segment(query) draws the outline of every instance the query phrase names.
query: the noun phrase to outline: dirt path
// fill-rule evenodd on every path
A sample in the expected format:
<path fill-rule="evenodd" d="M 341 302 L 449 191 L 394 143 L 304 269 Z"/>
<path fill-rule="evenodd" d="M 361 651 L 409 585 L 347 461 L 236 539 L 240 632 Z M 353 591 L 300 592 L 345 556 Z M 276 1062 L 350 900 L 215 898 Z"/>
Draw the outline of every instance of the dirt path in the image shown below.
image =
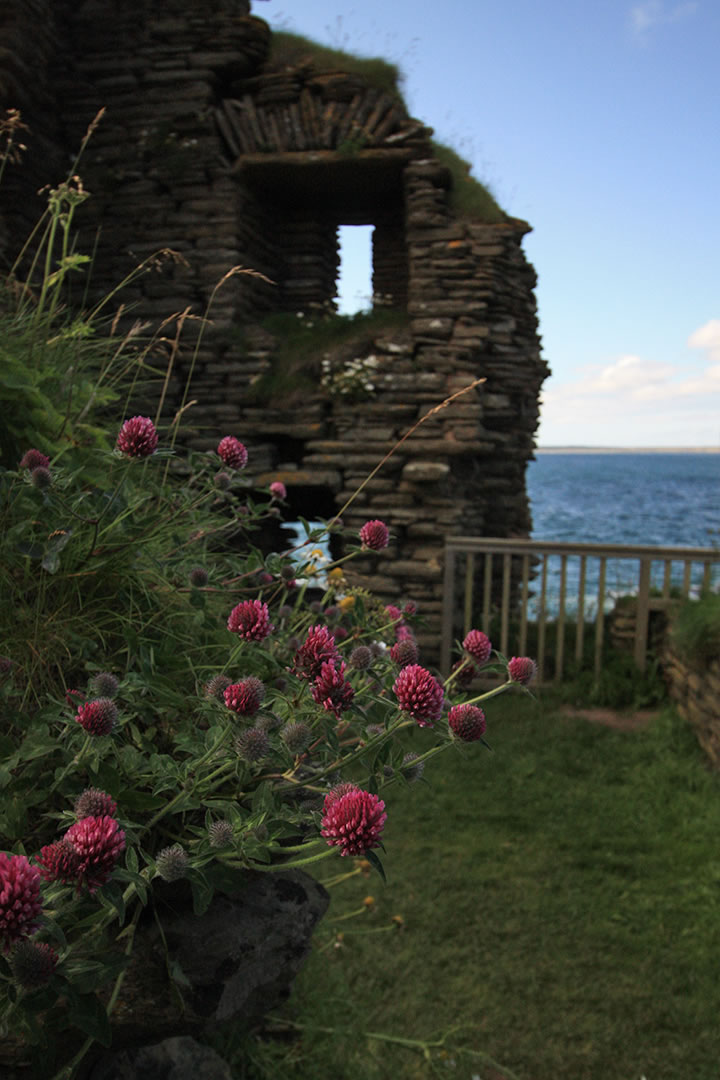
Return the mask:
<path fill-rule="evenodd" d="M 659 714 L 657 710 L 644 709 L 631 712 L 618 712 L 610 709 L 600 708 L 578 708 L 567 705 L 561 707 L 560 713 L 569 717 L 585 719 L 589 722 L 601 724 L 620 731 L 633 731 L 645 729 Z"/>

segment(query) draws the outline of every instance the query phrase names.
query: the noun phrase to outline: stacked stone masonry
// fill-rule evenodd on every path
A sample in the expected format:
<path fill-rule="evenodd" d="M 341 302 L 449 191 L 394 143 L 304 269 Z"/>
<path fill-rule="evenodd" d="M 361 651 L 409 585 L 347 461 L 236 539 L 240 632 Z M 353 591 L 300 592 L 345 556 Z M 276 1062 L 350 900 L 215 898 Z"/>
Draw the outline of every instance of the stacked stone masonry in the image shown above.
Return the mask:
<path fill-rule="evenodd" d="M 423 423 L 357 497 L 343 519 L 354 529 L 370 518 L 383 518 L 392 530 L 392 546 L 357 563 L 365 583 L 388 601 L 416 598 L 427 621 L 424 640 L 430 650 L 439 639 L 444 535 L 528 536 L 531 526 L 524 472 L 533 454 L 540 386 L 549 371 L 540 353 L 534 292 L 536 277 L 521 248 L 530 226 L 514 218 L 492 225 L 457 217 L 452 208 L 450 172 L 435 159 L 428 128 L 408 115 L 400 100 L 345 72 L 318 71 L 309 57 L 284 68 L 269 63 L 270 29 L 239 0 L 198 5 L 192 0 L 84 0 L 6 0 L 0 20 L 0 51 L 8 58 L 0 85 L 0 107 L 19 107 L 28 126 L 26 164 L 11 169 L 0 205 L 0 257 L 19 250 L 40 203 L 30 196 L 43 184 L 61 180 L 98 111 L 105 110 L 77 166 L 92 197 L 81 209 L 78 251 L 95 251 L 90 298 L 104 296 L 143 259 L 151 262 L 117 298 L 132 309 L 120 328 L 137 319 L 157 324 L 174 312 L 211 313 L 199 350 L 193 348 L 199 322 L 185 322 L 185 339 L 170 381 L 164 419 L 172 420 L 193 363 L 188 444 L 208 450 L 230 432 L 250 446 L 252 478 L 262 485 L 281 478 L 288 487 L 291 510 L 312 518 L 315 507 L 342 506 L 375 465 L 422 416 L 476 379 L 486 380 Z M 342 224 L 373 224 L 373 291 L 408 316 L 403 328 L 379 333 L 362 347 L 375 363 L 372 392 L 352 402 L 322 386 L 319 379 L 301 400 L 254 402 L 250 390 L 273 365 L 274 339 L 258 325 L 271 313 L 318 310 L 333 304 L 338 268 L 337 229 Z M 175 254 L 151 259 L 162 248 Z"/>
<path fill-rule="evenodd" d="M 667 683 L 670 696 L 682 717 L 689 723 L 714 769 L 720 769 L 720 657 L 712 660 L 701 669 L 681 657 L 668 638 L 662 654 L 663 673 Z"/>

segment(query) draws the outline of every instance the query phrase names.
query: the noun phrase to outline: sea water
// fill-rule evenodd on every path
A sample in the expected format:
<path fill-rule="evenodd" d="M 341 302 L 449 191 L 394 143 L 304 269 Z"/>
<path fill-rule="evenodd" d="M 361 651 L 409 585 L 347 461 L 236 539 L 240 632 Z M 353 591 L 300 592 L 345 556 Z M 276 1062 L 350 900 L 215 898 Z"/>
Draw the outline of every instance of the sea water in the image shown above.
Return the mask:
<path fill-rule="evenodd" d="M 533 520 L 532 539 L 585 543 L 696 547 L 720 547 L 720 453 L 670 453 L 584 452 L 538 453 L 537 459 L 528 466 L 527 483 Z M 608 565 L 606 606 L 612 606 L 614 596 L 633 591 L 637 585 L 637 562 L 611 561 Z M 548 571 L 548 609 L 556 607 L 560 584 L 559 558 L 550 561 Z M 596 596 L 600 560 L 590 559 L 587 565 L 586 597 Z M 578 559 L 568 564 L 568 594 L 571 598 L 578 574 Z M 653 585 L 661 586 L 663 565 L 657 563 L 653 570 Z M 682 581 L 682 564 L 673 564 L 673 585 Z M 693 571 L 693 591 L 697 591 L 703 573 L 700 566 Z M 717 569 L 713 581 L 718 581 Z"/>

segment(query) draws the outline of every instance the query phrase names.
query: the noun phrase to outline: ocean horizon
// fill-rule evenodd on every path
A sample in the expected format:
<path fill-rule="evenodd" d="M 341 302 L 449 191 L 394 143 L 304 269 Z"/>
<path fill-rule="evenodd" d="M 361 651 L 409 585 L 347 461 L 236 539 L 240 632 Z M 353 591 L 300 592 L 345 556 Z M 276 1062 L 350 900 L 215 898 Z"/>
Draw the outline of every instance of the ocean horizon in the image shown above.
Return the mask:
<path fill-rule="evenodd" d="M 579 453 L 584 454 L 609 453 L 616 454 L 620 453 L 629 454 L 715 454 L 720 453 L 720 446 L 688 447 L 630 447 L 600 446 L 551 445 L 535 447 L 535 454 Z"/>

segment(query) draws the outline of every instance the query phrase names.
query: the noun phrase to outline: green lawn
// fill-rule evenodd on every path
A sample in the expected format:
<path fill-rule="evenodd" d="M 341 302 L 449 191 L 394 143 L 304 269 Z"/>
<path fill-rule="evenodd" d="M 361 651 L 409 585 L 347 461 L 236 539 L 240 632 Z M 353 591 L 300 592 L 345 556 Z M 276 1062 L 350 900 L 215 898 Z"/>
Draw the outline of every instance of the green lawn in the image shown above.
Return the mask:
<path fill-rule="evenodd" d="M 332 908 L 316 937 L 314 953 L 289 1002 L 276 1013 L 299 1027 L 246 1046 L 237 1077 L 396 1080 L 432 1076 L 485 1080 L 642 1080 L 716 1080 L 720 1074 L 720 782 L 707 770 L 692 735 L 669 711 L 645 732 L 624 733 L 562 717 L 549 707 L 512 695 L 491 704 L 488 732 L 493 754 L 476 744 L 429 764 L 426 784 L 387 789 L 386 866 L 388 883 L 356 876 L 332 889 Z M 445 1050 L 420 1051 L 368 1036 L 367 1031 L 424 1042 L 448 1035 Z M 375 909 L 338 923 L 330 921 L 358 908 L 369 893 L 375 897 Z M 353 868 L 351 859 L 337 860 L 335 872 Z M 417 730 L 412 744 L 422 748 L 425 733 Z M 402 930 L 390 922 L 396 913 L 403 917 Z"/>

